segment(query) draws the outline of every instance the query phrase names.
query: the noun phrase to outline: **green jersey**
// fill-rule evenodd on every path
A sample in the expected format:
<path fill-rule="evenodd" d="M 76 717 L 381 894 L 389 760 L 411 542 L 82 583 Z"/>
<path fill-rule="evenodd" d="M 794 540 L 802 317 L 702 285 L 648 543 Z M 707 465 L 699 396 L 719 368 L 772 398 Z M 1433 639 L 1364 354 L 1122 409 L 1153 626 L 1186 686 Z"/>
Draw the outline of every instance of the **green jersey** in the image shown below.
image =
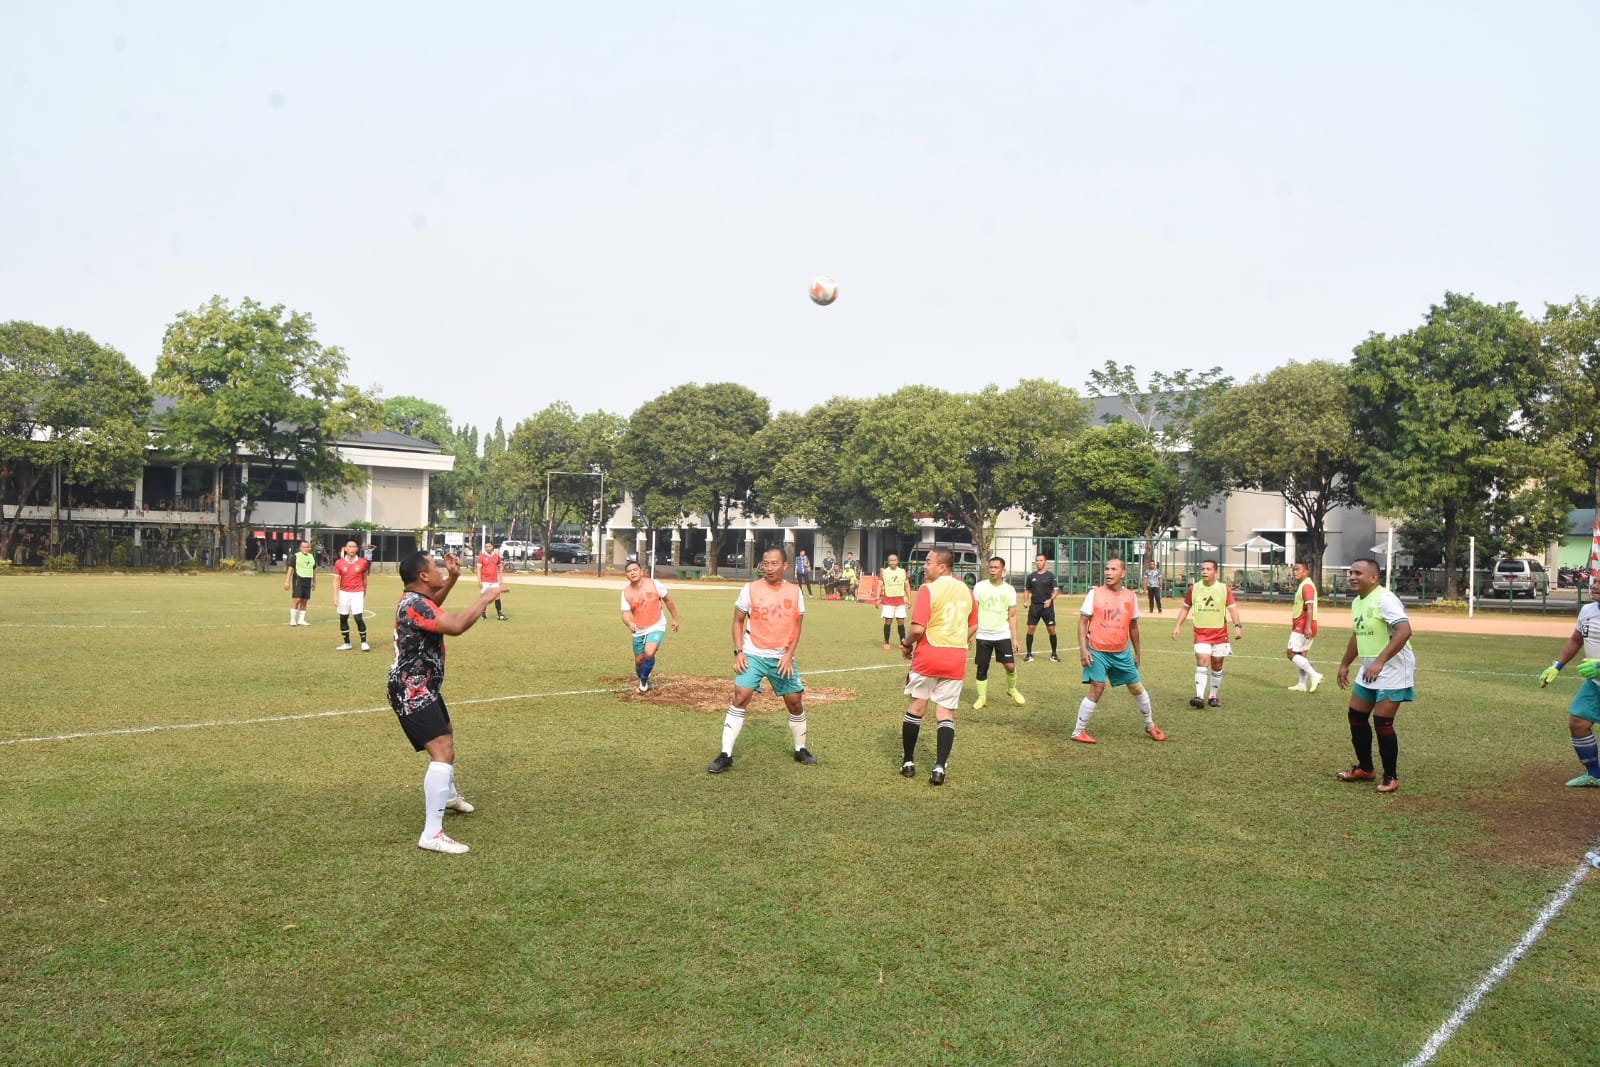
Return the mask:
<path fill-rule="evenodd" d="M 978 629 L 976 635 L 979 639 L 993 641 L 1010 639 L 1012 635 L 1009 618 L 1017 603 L 1017 591 L 1007 582 L 1003 581 L 997 584 L 985 578 L 973 589 L 978 608 Z"/>
<path fill-rule="evenodd" d="M 296 577 L 303 578 L 313 578 L 316 566 L 316 562 L 314 554 L 301 553 L 297 551 L 293 558 L 293 564 Z"/>

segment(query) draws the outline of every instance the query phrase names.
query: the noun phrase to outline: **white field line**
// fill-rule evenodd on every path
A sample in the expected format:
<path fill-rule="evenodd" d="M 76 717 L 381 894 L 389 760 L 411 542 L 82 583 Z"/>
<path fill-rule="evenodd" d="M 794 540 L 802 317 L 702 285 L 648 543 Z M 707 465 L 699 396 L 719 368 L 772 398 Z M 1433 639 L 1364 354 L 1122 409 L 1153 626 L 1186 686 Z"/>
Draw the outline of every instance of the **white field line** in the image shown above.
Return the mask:
<path fill-rule="evenodd" d="M 1415 1057 L 1407 1061 L 1406 1067 L 1418 1067 L 1431 1062 L 1456 1031 L 1476 1010 L 1485 996 L 1507 975 L 1521 958 L 1538 940 L 1547 926 L 1559 913 L 1588 874 L 1590 867 L 1586 858 L 1577 868 L 1554 898 L 1541 910 L 1533 923 L 1507 955 L 1496 964 L 1461 1002 L 1449 1018 L 1435 1031 Z"/>
<path fill-rule="evenodd" d="M 0 739 L 0 746 L 6 746 L 155 733 L 171 731 L 245 726 L 369 714 L 391 710 L 388 705 L 354 709 L 346 709 L 232 720 L 212 720 L 186 723 L 164 724 L 23 738 Z M 629 687 L 619 687 L 517 694 L 494 697 L 448 701 L 451 707 L 483 705 L 512 701 L 601 694 L 628 691 Z M 806 671 L 806 675 L 843 673 L 891 669 L 896 665 L 871 665 L 860 667 Z"/>

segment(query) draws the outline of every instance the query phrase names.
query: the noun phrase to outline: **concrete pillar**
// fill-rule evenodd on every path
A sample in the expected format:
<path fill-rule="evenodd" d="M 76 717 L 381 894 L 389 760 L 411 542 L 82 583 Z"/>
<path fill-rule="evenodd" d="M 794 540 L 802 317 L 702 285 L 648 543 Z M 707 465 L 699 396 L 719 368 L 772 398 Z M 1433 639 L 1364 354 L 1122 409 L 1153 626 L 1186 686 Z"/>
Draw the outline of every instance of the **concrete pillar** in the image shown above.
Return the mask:
<path fill-rule="evenodd" d="M 674 566 L 681 565 L 681 550 L 682 536 L 679 528 L 675 527 L 670 531 L 670 544 L 668 564 Z"/>

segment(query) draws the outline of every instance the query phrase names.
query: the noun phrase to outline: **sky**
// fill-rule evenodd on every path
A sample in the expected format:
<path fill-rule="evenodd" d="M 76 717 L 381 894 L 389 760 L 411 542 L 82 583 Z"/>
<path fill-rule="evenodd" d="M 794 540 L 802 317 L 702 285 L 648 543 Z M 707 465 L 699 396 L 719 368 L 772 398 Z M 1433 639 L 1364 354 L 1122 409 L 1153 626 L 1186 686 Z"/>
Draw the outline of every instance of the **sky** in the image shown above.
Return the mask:
<path fill-rule="evenodd" d="M 310 314 L 321 342 L 344 350 L 356 385 L 440 402 L 457 424 L 507 428 L 553 402 L 623 414 L 683 382 L 739 381 L 789 411 L 837 396 L 876 397 L 913 382 L 961 391 L 1043 376 L 1085 392 L 1089 371 L 1113 360 L 1149 372 L 1221 366 L 1241 381 L 1291 360 L 1344 359 L 1368 333 L 1410 330 L 1450 290 L 1540 313 L 1546 303 L 1600 295 L 1599 5 L 1587 1 L 1500 3 L 871 2 L 832 6 L 748 3 L 223 3 L 6 0 L 0 21 L 0 317 L 84 331 L 153 372 L 168 323 L 219 294 Z M 807 295 L 815 275 L 837 278 L 838 302 L 819 308 Z"/>

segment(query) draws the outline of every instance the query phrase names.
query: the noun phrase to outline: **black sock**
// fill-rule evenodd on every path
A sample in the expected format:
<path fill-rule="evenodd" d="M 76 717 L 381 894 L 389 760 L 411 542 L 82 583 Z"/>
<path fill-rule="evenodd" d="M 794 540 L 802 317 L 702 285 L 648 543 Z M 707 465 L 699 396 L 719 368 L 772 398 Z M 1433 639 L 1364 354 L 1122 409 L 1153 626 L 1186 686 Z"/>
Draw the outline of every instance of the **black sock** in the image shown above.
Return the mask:
<path fill-rule="evenodd" d="M 1034 641 L 1034 635 L 1031 631 L 1026 634 L 1026 654 L 1031 655 Z"/>
<path fill-rule="evenodd" d="M 904 762 L 914 762 L 914 754 L 920 728 L 921 719 L 907 715 L 903 719 L 902 727 L 903 757 Z"/>
<path fill-rule="evenodd" d="M 1359 768 L 1369 772 L 1373 769 L 1372 758 L 1372 733 L 1370 723 L 1370 712 L 1359 712 L 1350 708 L 1347 712 L 1353 747 Z"/>
<path fill-rule="evenodd" d="M 906 635 L 905 626 L 903 622 L 898 622 L 896 623 L 899 638 L 902 643 L 905 641 Z"/>
<path fill-rule="evenodd" d="M 1393 717 L 1381 717 L 1375 717 L 1374 724 L 1380 756 L 1383 767 L 1383 776 L 1385 780 L 1397 777 L 1398 740 L 1394 730 Z"/>
<path fill-rule="evenodd" d="M 1057 636 L 1055 633 L 1050 633 L 1049 638 L 1052 655 L 1056 655 L 1058 651 Z"/>
<path fill-rule="evenodd" d="M 340 624 L 340 630 L 344 639 L 344 643 L 349 643 L 349 614 L 342 614 L 339 616 Z"/>
<path fill-rule="evenodd" d="M 499 598 L 494 601 L 497 612 L 497 616 L 503 614 L 503 610 L 501 606 L 501 602 Z"/>
<path fill-rule="evenodd" d="M 946 720 L 938 723 L 936 749 L 936 765 L 941 766 L 945 765 L 949 758 L 955 734 L 955 728 L 953 720 Z"/>
<path fill-rule="evenodd" d="M 364 620 L 364 616 L 356 614 L 355 619 L 357 627 L 361 640 L 365 643 L 367 635 L 367 629 Z"/>
<path fill-rule="evenodd" d="M 885 644 L 888 644 L 890 640 L 891 624 L 887 621 L 883 623 L 883 639 Z"/>

